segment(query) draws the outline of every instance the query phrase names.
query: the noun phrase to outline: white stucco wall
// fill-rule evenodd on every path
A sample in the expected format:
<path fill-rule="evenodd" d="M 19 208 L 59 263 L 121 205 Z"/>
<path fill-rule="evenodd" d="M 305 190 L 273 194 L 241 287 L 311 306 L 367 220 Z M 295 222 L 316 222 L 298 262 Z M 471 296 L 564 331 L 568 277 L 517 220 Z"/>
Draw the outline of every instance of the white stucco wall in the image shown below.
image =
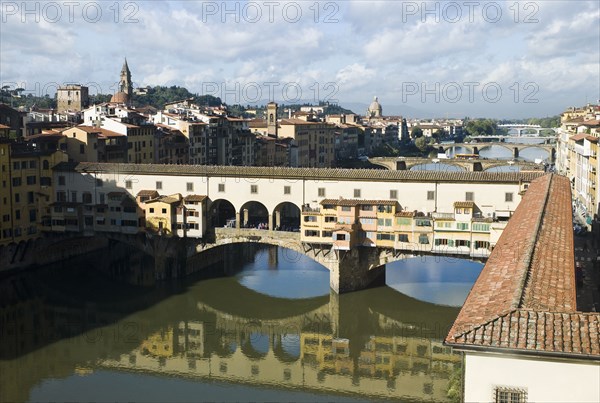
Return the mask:
<path fill-rule="evenodd" d="M 485 402 L 493 401 L 494 389 L 499 386 L 511 388 L 521 388 L 527 390 L 527 402 L 600 402 L 600 361 L 584 361 L 528 358 L 524 356 L 506 356 L 472 353 L 466 353 L 465 380 L 465 402 Z"/>

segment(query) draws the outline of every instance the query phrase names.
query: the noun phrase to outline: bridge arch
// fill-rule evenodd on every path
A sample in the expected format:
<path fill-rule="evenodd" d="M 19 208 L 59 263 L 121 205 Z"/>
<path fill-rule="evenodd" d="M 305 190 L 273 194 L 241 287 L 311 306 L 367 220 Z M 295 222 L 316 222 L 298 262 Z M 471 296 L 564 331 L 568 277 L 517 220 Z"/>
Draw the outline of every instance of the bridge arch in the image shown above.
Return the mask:
<path fill-rule="evenodd" d="M 300 336 L 299 332 L 295 331 L 291 333 L 279 334 L 273 334 L 273 352 L 275 356 L 280 362 L 287 363 L 294 363 L 300 359 Z M 290 348 L 293 344 L 294 350 L 298 351 L 294 351 Z"/>
<path fill-rule="evenodd" d="M 248 228 L 269 229 L 269 211 L 265 205 L 259 201 L 251 200 L 242 205 L 239 212 L 240 226 L 244 228 Z"/>
<path fill-rule="evenodd" d="M 214 227 L 225 227 L 231 220 L 236 220 L 236 210 L 233 204 L 229 200 L 223 199 L 217 199 L 211 203 L 209 209 L 209 213 L 210 221 Z"/>
<path fill-rule="evenodd" d="M 274 208 L 272 216 L 272 223 L 271 228 L 276 230 L 293 231 L 300 228 L 300 221 L 301 213 L 300 208 L 296 203 L 286 201 L 279 204 Z"/>
<path fill-rule="evenodd" d="M 252 329 L 247 329 L 250 330 L 241 334 L 241 352 L 247 357 L 254 360 L 260 360 L 265 359 L 269 352 L 270 348 L 270 337 L 266 334 L 257 329 L 257 331 L 252 331 Z"/>

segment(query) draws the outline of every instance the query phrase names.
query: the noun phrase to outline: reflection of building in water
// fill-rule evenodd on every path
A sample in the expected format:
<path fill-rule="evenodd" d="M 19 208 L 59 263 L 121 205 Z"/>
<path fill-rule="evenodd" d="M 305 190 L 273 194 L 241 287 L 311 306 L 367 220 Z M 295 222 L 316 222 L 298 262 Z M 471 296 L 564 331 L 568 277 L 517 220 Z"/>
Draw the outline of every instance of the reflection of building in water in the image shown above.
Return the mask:
<path fill-rule="evenodd" d="M 168 327 L 166 328 L 154 333 L 147 337 L 142 343 L 140 347 L 142 354 L 162 358 L 168 358 L 173 356 L 174 338 L 173 327 Z"/>
<path fill-rule="evenodd" d="M 351 353 L 351 339 L 333 337 L 329 332 L 302 331 L 296 336 L 284 332 L 283 326 L 277 330 L 273 323 L 265 325 L 227 315 L 216 318 L 216 322 L 190 321 L 181 320 L 175 328 L 169 326 L 148 336 L 139 347 L 115 360 L 104 360 L 98 365 L 105 368 L 132 369 L 159 373 L 163 375 L 182 374 L 186 376 L 218 380 L 345 393 L 351 393 L 399 399 L 422 399 L 424 394 L 433 400 L 445 400 L 449 377 L 453 370 L 460 365 L 461 359 L 439 341 L 395 336 L 370 336 L 357 354 Z M 284 348 L 288 354 L 281 353 Z"/>

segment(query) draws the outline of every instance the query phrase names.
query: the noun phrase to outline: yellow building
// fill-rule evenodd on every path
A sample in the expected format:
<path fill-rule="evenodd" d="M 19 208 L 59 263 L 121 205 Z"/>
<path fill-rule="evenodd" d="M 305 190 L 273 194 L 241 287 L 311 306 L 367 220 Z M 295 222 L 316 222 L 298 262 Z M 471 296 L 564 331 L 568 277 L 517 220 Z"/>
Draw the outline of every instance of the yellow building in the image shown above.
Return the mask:
<path fill-rule="evenodd" d="M 16 243 L 39 237 L 42 231 L 50 228 L 50 202 L 53 194 L 52 177 L 52 167 L 59 163 L 67 160 L 67 155 L 61 151 L 39 151 L 32 144 L 24 143 L 19 143 L 3 138 L 0 141 L 0 189 L 2 189 L 0 203 L 0 245 L 4 245 L 14 242 Z"/>
<path fill-rule="evenodd" d="M 158 233 L 161 235 L 175 235 L 177 231 L 177 208 L 181 203 L 182 198 L 180 194 L 176 194 L 168 196 L 160 196 L 156 198 L 148 200 L 143 203 L 143 207 L 145 215 L 146 228 Z"/>
<path fill-rule="evenodd" d="M 426 215 L 420 212 L 401 211 L 399 203 L 395 200 L 324 199 L 320 208 L 303 206 L 301 224 L 301 241 L 309 243 L 331 244 L 334 249 L 349 250 L 356 246 L 385 248 L 415 252 L 428 252 L 454 254 L 483 257 L 488 256 L 504 226 L 499 224 L 491 217 L 483 217 L 475 203 L 471 201 L 454 202 L 454 212 L 436 212 Z"/>

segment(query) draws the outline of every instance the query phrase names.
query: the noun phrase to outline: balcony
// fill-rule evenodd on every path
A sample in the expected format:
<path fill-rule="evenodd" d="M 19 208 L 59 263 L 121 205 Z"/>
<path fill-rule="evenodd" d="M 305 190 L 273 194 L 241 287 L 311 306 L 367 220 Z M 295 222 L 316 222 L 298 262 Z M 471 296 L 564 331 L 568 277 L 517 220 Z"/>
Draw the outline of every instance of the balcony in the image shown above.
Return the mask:
<path fill-rule="evenodd" d="M 434 219 L 443 220 L 454 220 L 454 213 L 442 213 L 435 212 L 431 214 Z"/>

